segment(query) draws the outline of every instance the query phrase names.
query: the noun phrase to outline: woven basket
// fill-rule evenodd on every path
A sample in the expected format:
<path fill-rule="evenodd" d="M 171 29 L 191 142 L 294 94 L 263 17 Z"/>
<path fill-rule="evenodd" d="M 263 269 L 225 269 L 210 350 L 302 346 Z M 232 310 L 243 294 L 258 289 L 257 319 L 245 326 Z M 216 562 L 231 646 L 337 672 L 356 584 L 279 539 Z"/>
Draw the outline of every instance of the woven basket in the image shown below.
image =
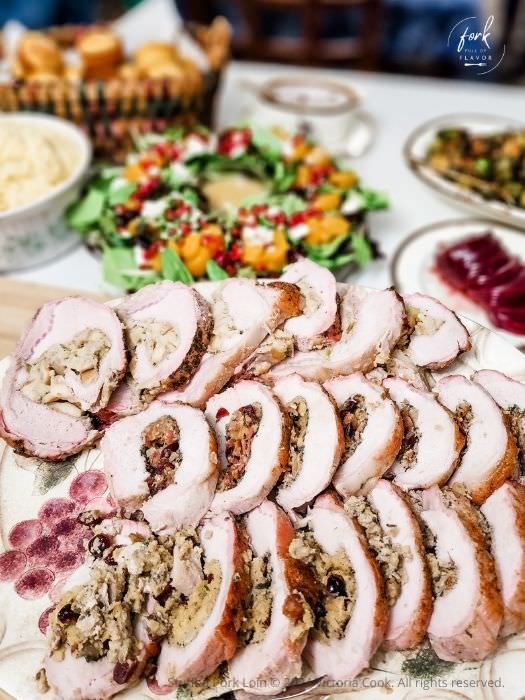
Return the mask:
<path fill-rule="evenodd" d="M 127 150 L 134 134 L 162 130 L 171 125 L 203 123 L 209 125 L 213 118 L 213 105 L 222 72 L 228 61 L 230 45 L 230 27 L 224 18 L 217 18 L 210 26 L 188 25 L 188 29 L 208 57 L 210 69 L 206 74 L 195 69 L 190 71 L 181 78 L 157 79 L 127 79 L 117 78 L 106 81 L 87 81 L 75 82 L 63 80 L 47 83 L 12 81 L 0 83 L 0 112 L 31 111 L 57 115 L 74 122 L 90 135 L 96 156 L 119 160 Z M 48 33 L 64 47 L 73 45 L 82 27 L 67 26 L 49 29 Z"/>

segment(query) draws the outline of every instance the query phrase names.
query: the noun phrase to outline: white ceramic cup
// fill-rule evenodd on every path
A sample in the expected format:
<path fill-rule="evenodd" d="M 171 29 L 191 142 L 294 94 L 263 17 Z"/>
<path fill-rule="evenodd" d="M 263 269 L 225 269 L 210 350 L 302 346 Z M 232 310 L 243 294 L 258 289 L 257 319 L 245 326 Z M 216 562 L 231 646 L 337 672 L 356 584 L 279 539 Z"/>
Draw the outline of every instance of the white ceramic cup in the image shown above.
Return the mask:
<path fill-rule="evenodd" d="M 270 79 L 259 85 L 247 84 L 254 98 L 250 108 L 250 118 L 256 123 L 267 125 L 278 125 L 290 132 L 306 132 L 311 138 L 325 147 L 335 155 L 359 156 L 365 152 L 373 140 L 375 125 L 370 115 L 362 110 L 360 95 L 351 87 L 343 83 L 313 77 L 290 76 Z"/>

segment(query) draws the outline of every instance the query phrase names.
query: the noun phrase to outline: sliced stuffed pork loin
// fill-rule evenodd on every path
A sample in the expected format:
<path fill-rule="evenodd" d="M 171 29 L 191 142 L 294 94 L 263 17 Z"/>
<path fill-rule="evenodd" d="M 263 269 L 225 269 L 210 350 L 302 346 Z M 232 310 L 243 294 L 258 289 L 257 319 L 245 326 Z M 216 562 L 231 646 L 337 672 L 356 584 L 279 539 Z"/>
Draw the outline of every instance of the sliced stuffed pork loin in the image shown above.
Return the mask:
<path fill-rule="evenodd" d="M 406 495 L 397 486 L 382 478 L 368 494 L 368 501 L 377 516 L 379 525 L 402 554 L 402 575 L 397 596 L 390 610 L 389 621 L 383 644 L 385 648 L 399 650 L 414 648 L 422 642 L 426 633 L 432 611 L 432 591 L 421 530 L 416 516 Z"/>
<path fill-rule="evenodd" d="M 88 547 L 92 555 L 90 564 L 77 569 L 68 580 L 54 609 L 49 617 L 48 638 L 50 650 L 44 664 L 47 682 L 57 700 L 105 700 L 134 685 L 139 681 L 148 659 L 158 653 L 158 645 L 149 639 L 142 614 L 147 596 L 158 594 L 169 579 L 169 568 L 165 560 L 161 559 L 162 551 L 147 543 L 151 533 L 145 524 L 116 519 L 100 523 Z M 136 592 L 134 602 L 125 594 L 129 589 Z"/>
<path fill-rule="evenodd" d="M 382 579 L 375 561 L 369 550 L 361 528 L 354 519 L 347 515 L 334 494 L 324 494 L 318 498 L 306 516 L 303 527 L 298 530 L 290 549 L 291 555 L 311 568 L 320 589 L 319 601 L 314 607 L 315 617 L 314 626 L 305 649 L 305 658 L 314 674 L 332 680 L 351 680 L 367 667 L 383 638 L 388 620 L 388 610 L 383 591 Z"/>
<path fill-rule="evenodd" d="M 287 511 L 300 507 L 311 500 L 328 486 L 341 458 L 343 445 L 343 433 L 336 406 L 325 390 L 316 383 L 304 381 L 299 375 L 291 375 L 275 383 L 273 390 L 287 411 L 290 418 L 290 447 L 289 468 L 284 474 L 277 492 L 277 502 Z"/>
<path fill-rule="evenodd" d="M 512 481 L 507 481 L 489 497 L 481 507 L 481 511 L 490 528 L 491 538 L 491 551 L 495 561 L 504 608 L 503 622 L 500 632 L 500 637 L 523 631 L 525 627 L 525 486 Z"/>
<path fill-rule="evenodd" d="M 404 424 L 404 435 L 401 449 L 392 468 L 395 483 L 405 490 L 410 489 L 426 488 L 432 485 L 446 483 L 457 465 L 464 443 L 464 438 L 450 412 L 440 404 L 433 393 L 417 389 L 406 381 L 395 376 L 384 380 L 383 385 L 400 409 Z"/>
<path fill-rule="evenodd" d="M 289 318 L 298 315 L 301 310 L 301 298 L 298 288 L 285 282 L 259 283 L 246 279 L 230 279 L 220 283 L 203 284 L 198 287 L 211 305 L 214 319 L 214 329 L 208 349 L 187 386 L 183 389 L 166 393 L 162 397 L 162 401 L 166 403 L 181 401 L 202 408 L 211 396 L 222 389 L 233 375 L 236 368 L 242 364 L 256 349 L 268 335 Z"/>
<path fill-rule="evenodd" d="M 0 406 L 0 435 L 11 445 L 26 455 L 56 461 L 77 453 L 100 436 L 99 423 L 95 414 L 107 405 L 111 393 L 125 372 L 126 360 L 122 326 L 114 311 L 107 306 L 89 299 L 70 297 L 47 303 L 38 311 L 26 332 L 18 344 L 2 386 Z"/>
<path fill-rule="evenodd" d="M 265 501 L 245 517 L 246 529 L 251 549 L 251 556 L 248 564 L 250 573 L 250 594 L 245 603 L 243 620 L 240 631 L 241 647 L 230 663 L 230 673 L 233 679 L 252 689 L 255 694 L 274 695 L 282 690 L 296 677 L 300 677 L 302 670 L 301 657 L 313 619 L 312 611 L 307 601 L 314 584 L 310 571 L 289 555 L 289 547 L 294 537 L 293 527 L 283 512 L 273 502 Z"/>
<path fill-rule="evenodd" d="M 289 419 L 271 389 L 255 381 L 243 380 L 209 400 L 206 409 L 206 415 L 217 436 L 220 469 L 217 490 L 210 507 L 213 512 L 229 511 L 235 514 L 242 514 L 252 509 L 264 500 L 288 465 L 289 451 Z"/>
<path fill-rule="evenodd" d="M 403 427 L 400 412 L 383 389 L 365 378 L 361 373 L 357 372 L 345 377 L 337 377 L 325 383 L 324 387 L 334 398 L 339 410 L 343 428 L 344 438 L 343 458 L 333 480 L 334 487 L 343 496 L 347 496 L 367 493 L 392 464 L 400 448 L 403 434 Z"/>
<path fill-rule="evenodd" d="M 326 348 L 304 352 L 299 352 L 275 366 L 270 373 L 275 378 L 294 373 L 300 374 L 306 379 L 321 381 L 356 371 L 366 372 L 385 362 L 404 331 L 406 318 L 403 304 L 394 290 L 372 290 L 350 284 L 346 289 L 340 305 L 341 323 L 341 338 Z"/>
<path fill-rule="evenodd" d="M 172 389 L 184 387 L 195 372 L 208 346 L 213 328 L 213 319 L 209 305 L 197 291 L 181 283 L 166 281 L 154 285 L 150 285 L 127 297 L 114 308 L 125 326 L 127 348 L 131 358 L 126 379 L 112 397 L 109 410 L 116 415 L 130 415 L 138 412 L 159 394 Z"/>
<path fill-rule="evenodd" d="M 492 370 L 482 370 L 475 373 L 473 380 L 485 389 L 502 409 L 508 420 L 510 429 L 514 436 L 517 444 L 520 466 L 525 470 L 525 384 L 515 380 L 498 371 Z"/>
<path fill-rule="evenodd" d="M 431 567 L 435 599 L 433 611 L 428 630 L 429 639 L 436 654 L 446 661 L 474 661 L 483 659 L 495 650 L 503 615 L 503 605 L 498 586 L 494 561 L 487 548 L 479 514 L 467 497 L 447 488 L 442 491 L 436 486 L 422 493 L 423 510 L 420 516 L 429 528 L 434 544 Z"/>
<path fill-rule="evenodd" d="M 407 351 L 410 358 L 417 366 L 432 370 L 441 369 L 453 362 L 460 353 L 470 350 L 471 346 L 470 337 L 466 329 L 454 313 L 434 298 L 421 294 L 410 294 L 403 297 L 412 330 L 409 340 Z"/>
<path fill-rule="evenodd" d="M 297 349 L 303 351 L 307 351 L 324 347 L 334 342 L 340 334 L 340 323 L 338 312 L 336 281 L 332 273 L 327 269 L 305 258 L 288 266 L 280 280 L 298 285 L 303 299 L 303 309 L 301 315 L 286 321 L 283 327 L 283 331 L 292 335 Z"/>
<path fill-rule="evenodd" d="M 476 503 L 481 503 L 494 491 L 517 472 L 517 451 L 516 444 L 500 408 L 488 393 L 480 386 L 459 375 L 450 375 L 440 380 L 435 389 L 440 402 L 454 413 L 466 436 L 467 443 L 462 455 L 460 464 L 449 483 L 462 483 L 466 485 Z"/>
<path fill-rule="evenodd" d="M 205 521 L 197 532 L 180 531 L 175 537 L 171 581 L 172 591 L 170 597 L 159 606 L 169 610 L 168 619 L 167 637 L 162 644 L 155 681 L 162 687 L 206 679 L 222 662 L 231 660 L 236 650 L 242 617 L 242 606 L 249 593 L 246 561 L 249 555 L 246 540 L 240 533 L 232 517 L 226 513 Z"/>
<path fill-rule="evenodd" d="M 137 415 L 124 418 L 112 424 L 107 430 L 101 442 L 105 470 L 110 486 L 111 494 L 122 511 L 129 515 L 140 508 L 154 532 L 161 534 L 171 533 L 180 528 L 196 526 L 209 508 L 217 483 L 218 465 L 215 438 L 202 412 L 192 407 L 182 404 L 165 405 L 155 402 Z"/>

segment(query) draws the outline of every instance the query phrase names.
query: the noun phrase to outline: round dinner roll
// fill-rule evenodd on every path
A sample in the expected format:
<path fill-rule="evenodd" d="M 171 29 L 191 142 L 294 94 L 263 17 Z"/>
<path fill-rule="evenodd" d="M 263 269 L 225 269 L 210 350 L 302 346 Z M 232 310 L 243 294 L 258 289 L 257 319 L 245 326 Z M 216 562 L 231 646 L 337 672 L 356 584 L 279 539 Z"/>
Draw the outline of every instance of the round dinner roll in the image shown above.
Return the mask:
<path fill-rule="evenodd" d="M 43 73 L 61 75 L 64 65 L 61 52 L 56 42 L 51 38 L 40 32 L 26 32 L 22 37 L 18 45 L 17 55 L 20 66 L 27 77 L 36 73 Z"/>

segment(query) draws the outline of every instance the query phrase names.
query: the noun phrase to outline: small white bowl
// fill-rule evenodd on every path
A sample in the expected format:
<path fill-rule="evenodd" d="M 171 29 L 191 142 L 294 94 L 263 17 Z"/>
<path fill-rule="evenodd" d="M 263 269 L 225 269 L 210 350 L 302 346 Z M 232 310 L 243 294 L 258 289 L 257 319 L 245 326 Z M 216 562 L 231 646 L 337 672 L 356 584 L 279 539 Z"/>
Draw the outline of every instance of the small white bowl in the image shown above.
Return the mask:
<path fill-rule="evenodd" d="M 79 164 L 70 177 L 31 203 L 0 213 L 0 271 L 5 272 L 34 266 L 43 263 L 64 253 L 79 242 L 78 234 L 67 227 L 64 217 L 65 211 L 69 204 L 77 198 L 91 161 L 91 145 L 89 139 L 78 127 L 67 121 L 55 116 L 27 113 L 0 114 L 0 122 L 12 122 L 29 126 L 37 124 L 61 134 L 79 149 Z"/>

